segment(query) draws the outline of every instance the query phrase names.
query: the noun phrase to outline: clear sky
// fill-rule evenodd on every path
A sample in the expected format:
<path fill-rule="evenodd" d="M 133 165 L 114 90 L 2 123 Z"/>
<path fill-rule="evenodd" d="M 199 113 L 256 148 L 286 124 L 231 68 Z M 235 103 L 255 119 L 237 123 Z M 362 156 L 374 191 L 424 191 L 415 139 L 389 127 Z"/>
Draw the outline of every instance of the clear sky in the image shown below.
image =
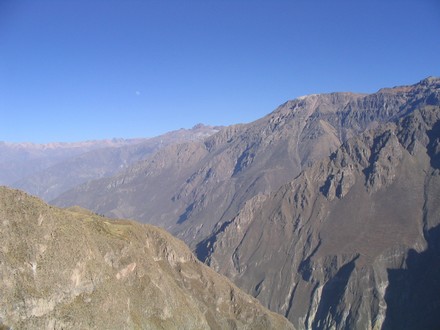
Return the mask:
<path fill-rule="evenodd" d="M 166 0 L 0 0 L 0 140 L 14 142 L 74 141 L 120 137 L 125 138 L 154 136 L 174 129 L 189 128 L 198 123 L 221 125 L 252 121 L 270 112 L 283 102 L 305 94 L 339 91 L 373 92 L 380 88 L 415 83 L 429 75 L 440 76 L 440 0 L 368 0 L 361 1 L 319 0 L 216 0 L 176 1 Z"/>

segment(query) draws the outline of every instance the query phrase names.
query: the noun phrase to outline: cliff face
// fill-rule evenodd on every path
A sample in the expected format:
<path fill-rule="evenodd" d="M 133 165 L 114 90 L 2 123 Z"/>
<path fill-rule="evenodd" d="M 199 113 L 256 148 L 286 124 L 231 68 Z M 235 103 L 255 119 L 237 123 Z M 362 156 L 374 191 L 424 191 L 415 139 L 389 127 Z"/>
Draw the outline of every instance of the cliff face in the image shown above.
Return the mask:
<path fill-rule="evenodd" d="M 38 200 L 19 191 L 0 188 L 0 293 L 0 328 L 35 329 L 118 329 L 130 328 L 149 329 L 200 329 L 205 328 L 222 329 L 226 328 L 261 329 L 292 329 L 291 324 L 284 318 L 263 308 L 257 300 L 241 291 L 229 281 L 198 261 L 183 242 L 173 237 L 161 229 L 128 221 L 107 219 L 79 209 L 63 210 L 51 207 Z"/>
<path fill-rule="evenodd" d="M 440 327 L 440 287 L 438 283 L 440 252 L 438 245 L 440 222 L 440 119 L 439 94 L 437 90 L 431 97 L 416 103 L 412 111 L 397 122 L 387 124 L 348 140 L 328 159 L 318 162 L 272 194 L 259 195 L 248 201 L 238 215 L 197 246 L 197 251 L 200 258 L 231 279 L 239 286 L 256 297 L 266 306 L 285 315 L 300 329 L 354 328 L 359 329 L 436 329 Z"/>

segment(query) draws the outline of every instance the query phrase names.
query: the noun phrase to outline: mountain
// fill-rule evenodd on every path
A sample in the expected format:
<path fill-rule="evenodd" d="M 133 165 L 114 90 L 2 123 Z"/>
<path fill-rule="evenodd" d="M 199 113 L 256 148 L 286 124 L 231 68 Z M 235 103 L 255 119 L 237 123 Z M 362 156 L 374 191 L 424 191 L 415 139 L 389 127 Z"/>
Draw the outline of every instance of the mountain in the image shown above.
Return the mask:
<path fill-rule="evenodd" d="M 259 195 L 248 201 L 235 217 L 198 245 L 197 249 L 199 258 L 230 278 L 240 287 L 257 298 L 272 310 L 284 314 L 299 329 L 440 329 L 440 321 L 440 149 L 440 80 L 435 80 L 436 87 L 427 98 L 419 98 L 414 104 L 414 109 L 395 122 L 388 123 L 348 140 L 329 157 L 315 163 L 289 183 L 272 193 Z"/>
<path fill-rule="evenodd" d="M 80 209 L 62 210 L 49 206 L 38 199 L 19 191 L 0 187 L 0 276 L 0 328 L 35 329 L 134 329 L 294 329 L 286 319 L 262 307 L 257 300 L 242 292 L 228 280 L 197 260 L 184 243 L 158 228 L 129 221 L 107 219 Z"/>
<path fill-rule="evenodd" d="M 430 95 L 433 83 L 427 80 L 415 85 L 382 90 L 370 95 L 347 93 L 337 93 L 307 96 L 287 102 L 270 114 L 252 123 L 227 127 L 203 141 L 174 145 L 162 149 L 144 161 L 136 164 L 114 177 L 90 182 L 66 192 L 53 201 L 54 205 L 63 206 L 79 205 L 110 217 L 131 218 L 161 226 L 184 240 L 192 248 L 232 219 L 248 200 L 259 194 L 274 191 L 295 178 L 304 168 L 329 155 L 348 139 L 389 120 L 394 120 L 411 111 L 419 98 L 425 98 Z"/>
<path fill-rule="evenodd" d="M 0 184 L 9 185 L 25 177 L 64 161 L 68 159 L 93 150 L 109 147 L 118 147 L 140 143 L 143 139 L 113 139 L 111 140 L 103 140 L 66 143 L 61 142 L 44 144 L 24 143 L 12 143 L 0 141 L 0 152 L 1 156 L 0 163 Z"/>
<path fill-rule="evenodd" d="M 358 328 L 409 329 L 418 328 L 439 329 L 437 314 L 440 306 L 438 284 L 439 268 L 438 229 L 440 200 L 439 181 L 439 131 L 440 79 L 431 77 L 413 85 L 382 89 L 373 94 L 337 93 L 307 96 L 287 102 L 267 116 L 250 124 L 230 126 L 201 142 L 175 145 L 162 149 L 144 161 L 111 178 L 89 182 L 62 195 L 53 202 L 60 206 L 80 205 L 110 216 L 133 218 L 162 226 L 187 242 L 199 258 L 230 278 L 240 287 L 257 298 L 266 306 L 287 316 L 298 329 Z"/>
<path fill-rule="evenodd" d="M 20 189 L 42 198 L 47 201 L 52 200 L 62 193 L 78 185 L 91 180 L 111 176 L 132 164 L 145 158 L 160 149 L 171 144 L 180 143 L 187 141 L 196 141 L 201 140 L 217 132 L 220 128 L 199 124 L 190 129 L 182 129 L 166 133 L 157 137 L 147 139 L 129 140 L 122 140 L 125 144 L 117 144 L 109 146 L 104 145 L 91 151 L 85 152 L 59 161 L 52 165 L 9 184 L 9 186 Z"/>

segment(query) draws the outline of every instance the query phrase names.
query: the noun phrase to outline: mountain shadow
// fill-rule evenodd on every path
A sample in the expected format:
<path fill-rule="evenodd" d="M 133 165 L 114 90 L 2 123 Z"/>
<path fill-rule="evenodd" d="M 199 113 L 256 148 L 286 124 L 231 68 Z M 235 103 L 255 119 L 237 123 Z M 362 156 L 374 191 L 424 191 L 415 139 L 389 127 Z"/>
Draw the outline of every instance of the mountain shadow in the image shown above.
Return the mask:
<path fill-rule="evenodd" d="M 440 169 L 440 121 L 438 121 L 433 125 L 432 130 L 431 130 L 427 132 L 429 140 L 429 143 L 427 147 L 428 154 L 430 155 L 431 161 L 431 166 L 436 169 Z"/>
<path fill-rule="evenodd" d="M 389 284 L 385 294 L 385 298 L 387 305 L 386 317 L 381 330 L 396 329 L 440 329 L 440 225 L 428 231 L 426 237 L 428 244 L 428 249 L 418 254 L 414 249 L 409 251 L 407 259 L 407 269 L 388 270 Z"/>
<path fill-rule="evenodd" d="M 209 257 L 213 250 L 214 244 L 217 240 L 218 235 L 224 231 L 228 225 L 232 223 L 232 220 L 226 222 L 222 224 L 218 230 L 215 233 L 196 245 L 196 248 L 194 252 L 199 260 L 205 263 Z"/>
<path fill-rule="evenodd" d="M 330 314 L 337 323 L 341 321 L 344 311 L 338 310 L 337 307 L 342 299 L 348 283 L 351 274 L 355 267 L 355 262 L 358 257 L 357 255 L 353 260 L 349 262 L 340 268 L 333 278 L 330 279 L 324 286 L 322 292 L 322 298 L 319 304 L 312 326 L 313 329 L 326 329 L 327 325 L 325 321 L 326 316 Z"/>

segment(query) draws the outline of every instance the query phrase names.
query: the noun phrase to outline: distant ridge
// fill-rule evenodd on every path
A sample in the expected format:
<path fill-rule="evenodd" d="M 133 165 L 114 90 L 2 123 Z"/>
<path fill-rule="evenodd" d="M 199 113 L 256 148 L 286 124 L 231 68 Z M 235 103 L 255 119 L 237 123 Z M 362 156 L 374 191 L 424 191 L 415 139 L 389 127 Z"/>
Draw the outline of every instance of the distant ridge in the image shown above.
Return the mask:
<path fill-rule="evenodd" d="M 1 155 L 0 164 L 0 184 L 4 184 L 9 185 L 27 176 L 47 168 L 65 160 L 93 150 L 109 147 L 119 147 L 139 143 L 143 139 L 133 139 L 127 140 L 119 139 L 115 140 L 105 140 L 65 143 L 57 142 L 44 144 L 26 143 L 20 143 L 0 142 L 0 151 Z"/>
<path fill-rule="evenodd" d="M 60 194 L 82 183 L 92 180 L 110 176 L 134 163 L 147 157 L 158 150 L 170 144 L 201 140 L 217 132 L 219 128 L 199 124 L 190 129 L 181 129 L 164 134 L 157 137 L 145 139 L 117 139 L 97 141 L 89 141 L 65 144 L 59 143 L 40 145 L 20 146 L 14 145 L 5 151 L 11 153 L 11 149 L 22 148 L 23 152 L 22 161 L 16 159 L 17 167 L 26 166 L 32 172 L 23 174 L 20 179 L 6 182 L 10 186 L 27 191 L 48 201 L 55 198 Z M 60 157 L 51 158 L 53 153 L 60 153 Z M 37 154 L 35 159 L 28 159 L 30 154 Z M 44 163 L 40 169 L 36 166 L 39 162 Z M 4 167 L 10 165 L 6 161 Z"/>
<path fill-rule="evenodd" d="M 24 149 L 28 148 L 41 149 L 70 148 L 82 148 L 89 147 L 93 148 L 98 147 L 103 147 L 107 146 L 112 147 L 118 147 L 127 144 L 137 143 L 142 142 L 146 138 L 135 138 L 131 139 L 117 138 L 111 138 L 113 139 L 91 140 L 72 142 L 52 142 L 44 143 L 22 142 L 14 142 L 0 141 L 0 145 L 1 145 L 16 149 Z"/>

